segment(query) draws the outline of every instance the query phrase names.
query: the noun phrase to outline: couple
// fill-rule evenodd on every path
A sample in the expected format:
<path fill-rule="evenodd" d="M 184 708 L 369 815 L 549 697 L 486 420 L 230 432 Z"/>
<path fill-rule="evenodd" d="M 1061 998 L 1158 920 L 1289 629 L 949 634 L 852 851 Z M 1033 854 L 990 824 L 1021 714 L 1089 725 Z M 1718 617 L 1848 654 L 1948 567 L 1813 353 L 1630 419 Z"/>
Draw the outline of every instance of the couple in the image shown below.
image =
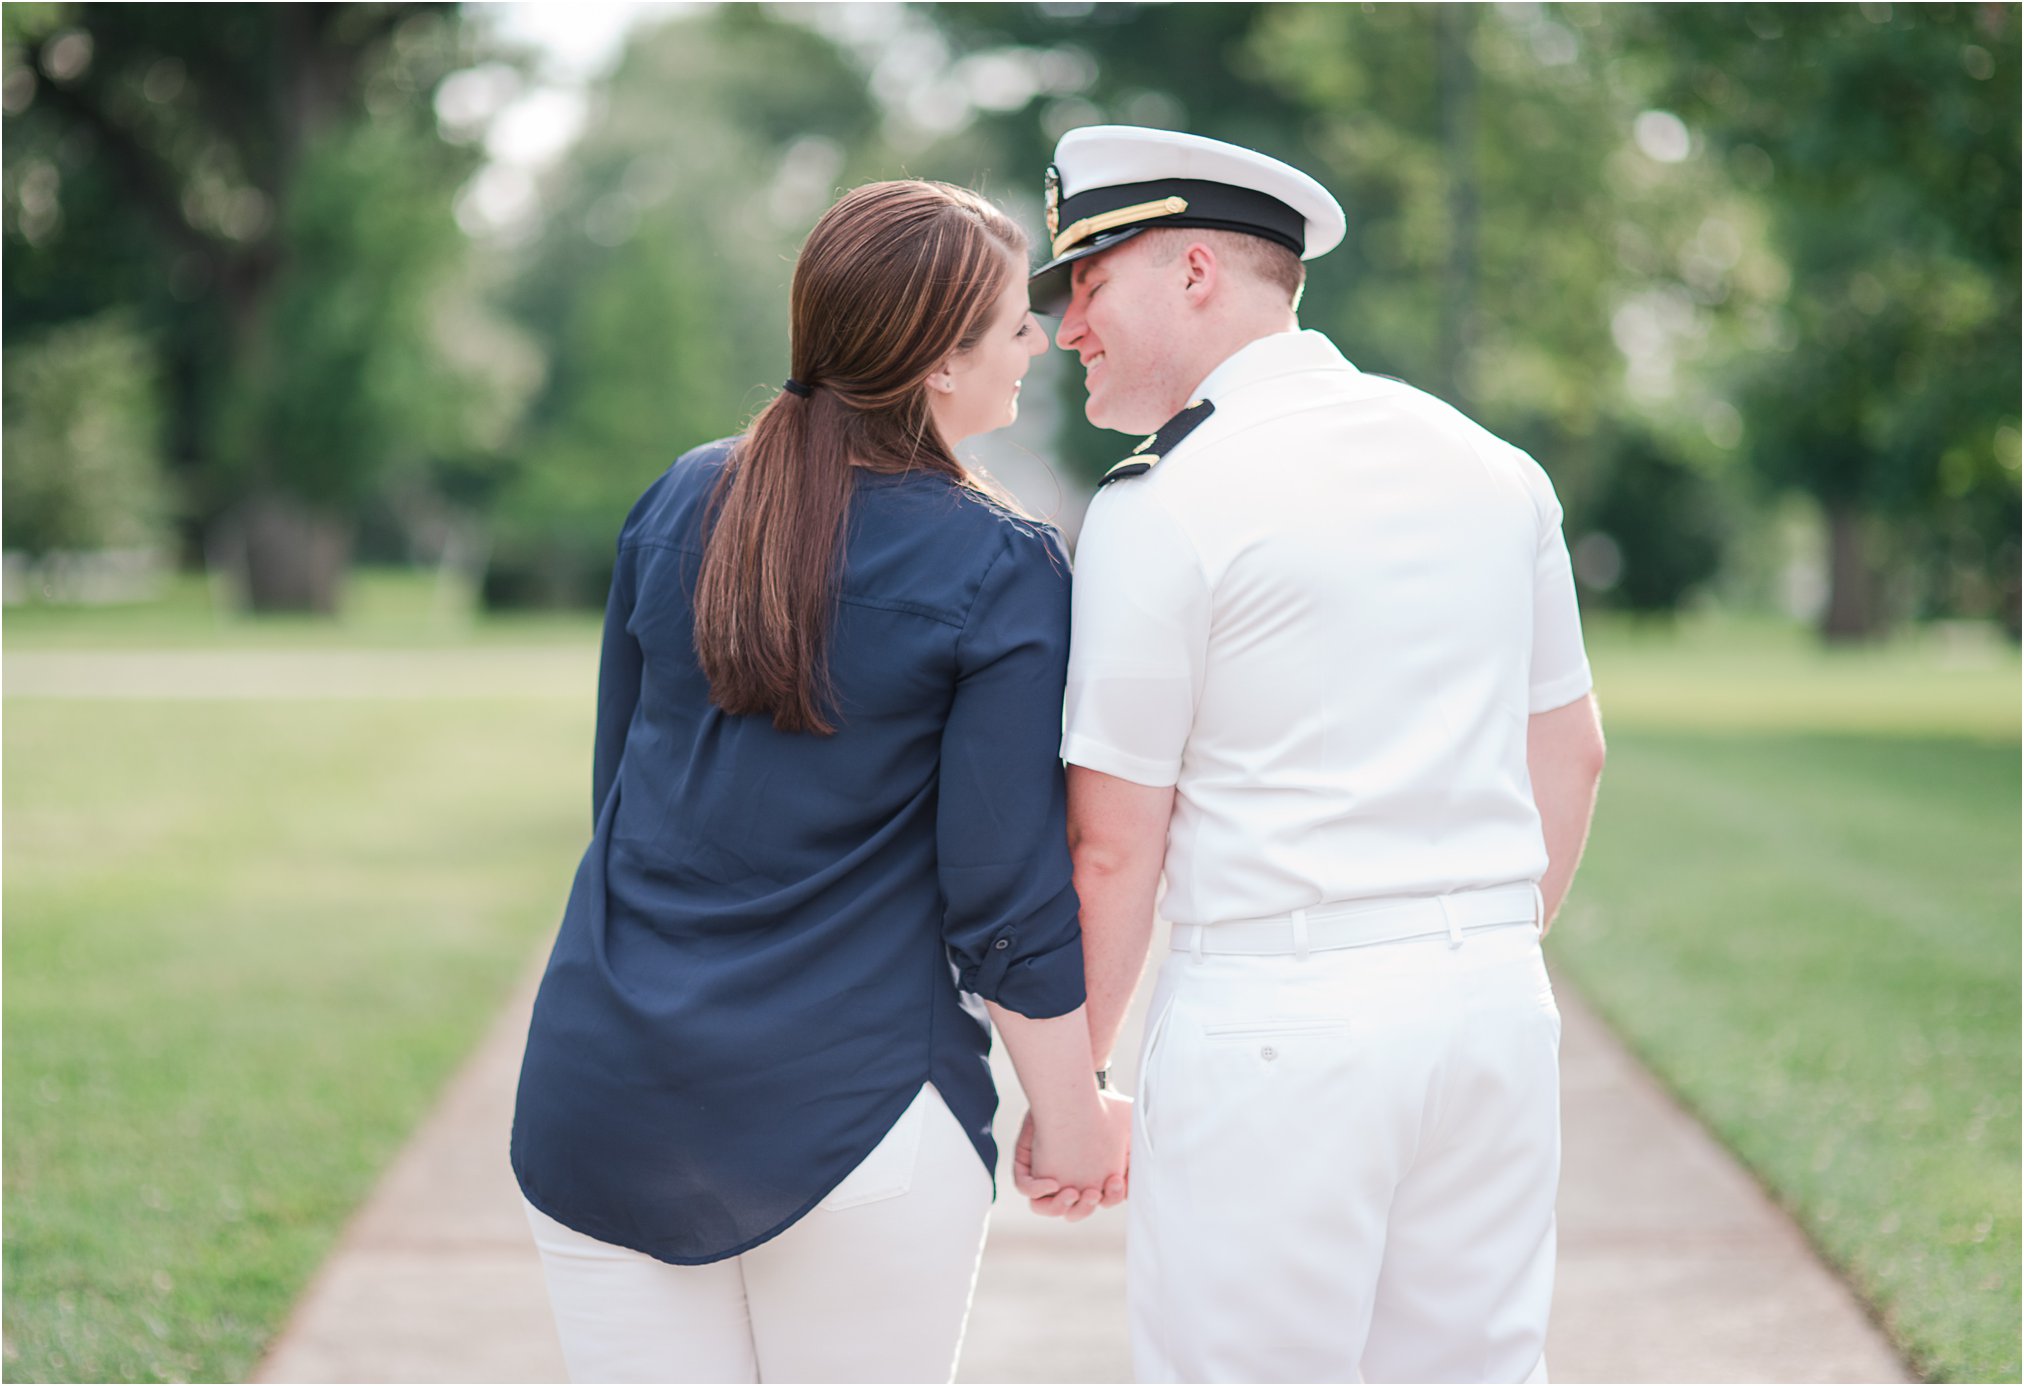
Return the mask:
<path fill-rule="evenodd" d="M 1064 136 L 1048 179 L 1049 262 L 1029 278 L 1022 231 L 981 196 L 936 183 L 875 183 L 844 196 L 807 238 L 792 276 L 792 376 L 744 435 L 687 453 L 647 490 L 621 529 L 603 644 L 593 775 L 594 827 L 534 1010 L 511 1148 L 574 1379 L 678 1381 L 934 1381 L 953 1375 L 993 1193 L 991 1030 L 1005 1042 L 1031 1111 L 1013 1164 L 1036 1210 L 1077 1220 L 1128 1196 L 1133 1361 L 1142 1380 L 1542 1380 L 1558 1167 L 1557 1016 L 1538 943 L 1580 857 L 1602 747 L 1554 492 L 1536 463 L 1429 396 L 1356 368 L 1296 319 L 1303 264 L 1343 238 L 1343 211 L 1311 177 L 1254 151 L 1175 132 L 1092 126 Z M 1056 341 L 1084 364 L 1093 424 L 1149 437 L 1107 475 L 1083 528 L 1073 583 L 1058 536 L 956 460 L 960 440 L 1010 423 L 1027 366 L 1049 343 L 1030 306 L 1061 314 Z M 1161 877 L 1173 936 L 1152 997 L 1137 1107 L 1109 1089 L 1105 1069 L 1147 955 Z"/>

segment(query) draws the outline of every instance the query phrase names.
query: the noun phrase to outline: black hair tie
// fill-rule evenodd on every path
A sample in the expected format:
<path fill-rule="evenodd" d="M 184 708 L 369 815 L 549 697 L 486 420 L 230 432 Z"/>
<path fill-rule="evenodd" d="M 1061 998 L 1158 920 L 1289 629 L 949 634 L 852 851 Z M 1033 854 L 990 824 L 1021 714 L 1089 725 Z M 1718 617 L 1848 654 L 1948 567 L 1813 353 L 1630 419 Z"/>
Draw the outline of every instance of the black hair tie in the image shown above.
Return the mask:
<path fill-rule="evenodd" d="M 789 393 L 805 399 L 812 395 L 811 387 L 789 376 L 784 383 L 783 388 Z"/>

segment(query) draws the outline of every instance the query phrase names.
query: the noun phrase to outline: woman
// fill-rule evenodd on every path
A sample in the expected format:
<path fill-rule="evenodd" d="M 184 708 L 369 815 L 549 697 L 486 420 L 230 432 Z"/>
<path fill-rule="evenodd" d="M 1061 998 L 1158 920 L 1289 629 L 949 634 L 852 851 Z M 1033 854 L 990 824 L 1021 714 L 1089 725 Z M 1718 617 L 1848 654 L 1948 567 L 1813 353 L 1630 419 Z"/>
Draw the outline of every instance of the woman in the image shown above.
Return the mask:
<path fill-rule="evenodd" d="M 1086 1213 L 1122 1175 L 1129 1120 L 1094 1081 L 1057 749 L 1068 630 L 1068 576 L 1057 538 L 968 477 L 952 445 L 1014 418 L 1020 379 L 1046 339 L 1026 307 L 1024 235 L 983 198 L 939 183 L 891 182 L 857 189 L 825 214 L 802 249 L 792 281 L 792 378 L 744 436 L 690 452 L 648 489 L 622 528 L 604 640 L 593 782 L 595 825 L 533 1013 L 511 1145 L 573 1378 L 603 1380 L 947 1380 L 952 1376 L 993 1189 L 986 1007 L 1003 1035 L 1036 1119 L 1033 1171 Z"/>

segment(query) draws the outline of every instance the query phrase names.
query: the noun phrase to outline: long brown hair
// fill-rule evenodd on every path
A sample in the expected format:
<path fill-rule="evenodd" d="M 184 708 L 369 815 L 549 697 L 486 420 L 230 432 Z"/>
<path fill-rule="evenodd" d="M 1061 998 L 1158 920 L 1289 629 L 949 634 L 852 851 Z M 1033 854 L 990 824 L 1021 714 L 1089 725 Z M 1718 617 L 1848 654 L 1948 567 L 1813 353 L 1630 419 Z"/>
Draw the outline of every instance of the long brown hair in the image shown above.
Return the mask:
<path fill-rule="evenodd" d="M 835 608 L 852 465 L 882 472 L 924 470 L 973 484 L 932 421 L 925 381 L 947 358 L 976 344 L 1010 275 L 1022 272 L 1027 240 L 1016 224 L 981 196 L 948 184 L 910 180 L 868 184 L 844 196 L 816 224 L 797 259 L 791 287 L 791 377 L 810 389 L 806 398 L 784 391 L 762 410 L 732 452 L 712 501 L 713 526 L 705 546 L 694 601 L 695 645 L 715 703 L 729 713 L 769 713 L 780 730 L 833 732 L 826 648 Z"/>

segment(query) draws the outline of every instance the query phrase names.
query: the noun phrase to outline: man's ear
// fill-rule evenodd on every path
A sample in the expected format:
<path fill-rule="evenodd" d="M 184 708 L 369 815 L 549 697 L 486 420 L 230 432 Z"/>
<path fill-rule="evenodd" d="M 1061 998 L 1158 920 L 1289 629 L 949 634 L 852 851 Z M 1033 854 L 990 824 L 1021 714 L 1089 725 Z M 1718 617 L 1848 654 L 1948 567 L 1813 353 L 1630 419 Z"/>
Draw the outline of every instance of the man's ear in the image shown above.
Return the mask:
<path fill-rule="evenodd" d="M 1184 292 L 1192 303 L 1199 305 L 1212 297 L 1220 281 L 1221 268 L 1214 251 L 1208 244 L 1199 241 L 1188 245 L 1181 258 L 1184 275 Z"/>

